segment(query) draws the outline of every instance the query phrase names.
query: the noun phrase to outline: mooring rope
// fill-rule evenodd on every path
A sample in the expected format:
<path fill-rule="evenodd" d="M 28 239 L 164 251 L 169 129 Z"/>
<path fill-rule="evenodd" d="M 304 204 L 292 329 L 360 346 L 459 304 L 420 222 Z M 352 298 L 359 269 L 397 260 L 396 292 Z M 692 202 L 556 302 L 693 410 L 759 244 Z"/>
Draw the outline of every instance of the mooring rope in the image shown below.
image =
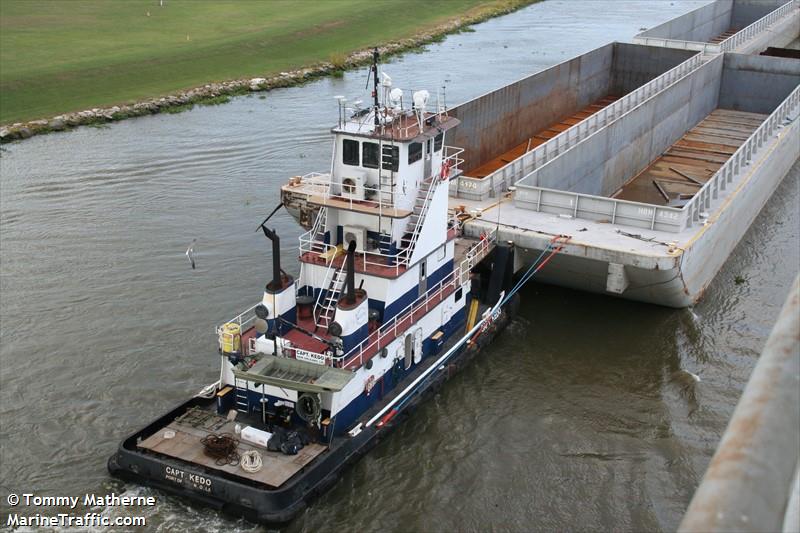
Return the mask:
<path fill-rule="evenodd" d="M 249 450 L 241 454 L 240 461 L 240 467 L 246 472 L 251 473 L 255 473 L 261 470 L 263 463 L 261 454 L 255 450 Z"/>
<path fill-rule="evenodd" d="M 240 457 L 237 451 L 239 441 L 228 433 L 222 433 L 220 434 L 210 434 L 200 440 L 204 448 L 204 454 L 216 460 L 215 463 L 219 466 L 227 464 L 234 466 L 239 464 Z"/>

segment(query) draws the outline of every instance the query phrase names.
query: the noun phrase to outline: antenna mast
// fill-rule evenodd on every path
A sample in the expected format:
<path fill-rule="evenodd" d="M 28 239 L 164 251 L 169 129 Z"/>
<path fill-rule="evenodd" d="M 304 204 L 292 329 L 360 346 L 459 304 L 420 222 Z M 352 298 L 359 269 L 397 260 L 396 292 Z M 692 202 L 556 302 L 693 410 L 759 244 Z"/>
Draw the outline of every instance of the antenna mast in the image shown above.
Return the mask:
<path fill-rule="evenodd" d="M 374 102 L 374 124 L 376 128 L 380 125 L 378 114 L 379 109 L 378 86 L 378 66 L 379 54 L 377 46 L 373 51 L 373 63 L 372 67 L 373 81 L 374 84 L 372 94 Z"/>

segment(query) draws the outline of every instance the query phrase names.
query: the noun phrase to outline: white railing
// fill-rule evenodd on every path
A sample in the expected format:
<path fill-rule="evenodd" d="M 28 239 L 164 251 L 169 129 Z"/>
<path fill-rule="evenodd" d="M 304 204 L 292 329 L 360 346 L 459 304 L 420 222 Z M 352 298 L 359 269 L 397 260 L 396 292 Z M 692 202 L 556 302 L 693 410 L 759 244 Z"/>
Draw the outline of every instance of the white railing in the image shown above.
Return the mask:
<path fill-rule="evenodd" d="M 696 55 L 647 83 L 594 114 L 485 177 L 481 181 L 490 183 L 490 188 L 496 191 L 501 191 L 514 184 L 520 179 L 540 167 L 632 109 L 685 76 L 703 63 L 703 57 Z"/>
<path fill-rule="evenodd" d="M 390 255 L 379 251 L 375 252 L 364 251 L 356 253 L 365 271 L 370 266 L 385 268 L 393 268 L 396 276 L 402 269 L 410 264 L 412 243 L 408 248 L 399 249 L 395 254 Z M 301 254 L 306 252 L 327 253 L 337 246 L 328 244 L 319 239 L 319 235 L 323 234 L 327 208 L 323 206 L 319 211 L 311 230 L 304 233 L 299 237 Z M 443 146 L 443 166 L 447 164 L 450 176 L 461 171 L 460 166 L 464 161 L 460 156 L 464 151 L 461 147 Z M 323 198 L 333 197 L 330 174 L 313 173 L 307 180 L 310 185 L 320 190 L 323 186 L 327 185 L 327 191 L 323 194 Z M 427 194 L 432 195 L 435 188 L 439 185 L 441 174 L 434 176 L 434 180 Z M 300 183 L 297 187 L 300 191 L 306 181 L 306 176 L 300 178 Z M 424 211 L 418 220 L 418 224 L 422 224 L 424 220 Z M 347 199 L 336 196 L 337 201 Z"/>
<path fill-rule="evenodd" d="M 800 5 L 800 0 L 790 0 L 790 1 L 726 39 L 718 43 L 710 43 L 648 36 L 641 34 L 634 37 L 633 42 L 637 44 L 699 51 L 705 54 L 715 54 L 734 51 L 746 42 L 764 31 L 773 24 L 779 21 Z"/>
<path fill-rule="evenodd" d="M 422 308 L 428 309 L 434 299 L 439 298 L 442 293 L 450 288 L 455 289 L 468 283 L 471 270 L 490 252 L 496 241 L 496 231 L 495 229 L 468 249 L 463 259 L 457 267 L 432 288 L 394 316 L 391 320 L 378 329 L 376 338 L 372 339 L 373 334 L 345 354 L 334 357 L 330 352 L 322 353 L 312 352 L 293 345 L 284 338 L 277 337 L 279 355 L 309 360 L 330 366 L 347 367 L 357 360 L 359 368 L 364 362 L 364 356 L 374 348 L 377 354 L 380 343 L 392 334 L 392 340 L 409 327 L 398 330 L 398 326 Z M 238 323 L 245 330 L 244 326 L 255 318 L 253 311 L 258 303 L 228 322 Z M 250 338 L 250 353 L 255 353 L 255 338 Z M 298 358 L 298 350 L 303 357 Z M 217 328 L 218 335 L 222 326 Z M 254 315 L 245 319 L 248 314 Z M 442 302 L 438 301 L 434 306 Z"/>
<path fill-rule="evenodd" d="M 786 16 L 790 14 L 792 10 L 800 7 L 800 0 L 791 0 L 785 4 L 726 39 L 719 44 L 721 51 L 734 51 L 743 44 Z"/>
<path fill-rule="evenodd" d="M 496 240 L 496 229 L 475 244 L 468 250 L 463 260 L 454 270 L 412 303 L 398 313 L 389 321 L 384 324 L 375 332 L 369 335 L 366 339 L 343 355 L 332 358 L 334 365 L 346 368 L 358 361 L 356 368 L 364 364 L 364 358 L 365 354 L 377 353 L 383 341 L 390 337 L 389 341 L 398 337 L 398 332 L 401 333 L 411 326 L 397 328 L 402 322 L 411 320 L 413 324 L 414 313 L 424 308 L 427 312 L 431 305 L 431 301 L 437 299 L 447 290 L 451 288 L 455 289 L 466 284 L 469 280 L 471 269 L 476 265 L 488 254 Z M 435 301 L 434 308 L 441 301 Z"/>
<path fill-rule="evenodd" d="M 686 228 L 701 219 L 701 214 L 710 207 L 712 200 L 717 198 L 742 172 L 743 168 L 749 165 L 753 158 L 754 153 L 780 128 L 789 115 L 799 112 L 797 108 L 800 103 L 800 86 L 798 86 L 789 95 L 761 124 L 694 196 L 682 209 L 686 220 Z"/>
<path fill-rule="evenodd" d="M 448 174 L 447 178 L 451 179 L 459 175 L 462 171 L 461 165 L 465 162 L 461 155 L 465 150 L 462 148 L 444 145 L 443 148 L 443 164 L 448 164 Z"/>
<path fill-rule="evenodd" d="M 223 323 L 215 328 L 215 334 L 218 335 L 222 332 L 223 324 L 234 323 L 239 324 L 241 333 L 243 333 L 249 328 L 256 318 L 254 311 L 255 308 L 262 303 L 258 302 L 235 317 Z"/>
<path fill-rule="evenodd" d="M 793 111 L 800 112 L 800 86 L 798 86 L 762 123 L 720 168 L 682 208 L 675 208 L 546 188 L 518 183 L 514 201 L 523 208 L 582 219 L 607 222 L 613 224 L 677 233 L 702 220 L 712 201 L 720 196 L 751 161 L 755 152 L 770 138 Z"/>

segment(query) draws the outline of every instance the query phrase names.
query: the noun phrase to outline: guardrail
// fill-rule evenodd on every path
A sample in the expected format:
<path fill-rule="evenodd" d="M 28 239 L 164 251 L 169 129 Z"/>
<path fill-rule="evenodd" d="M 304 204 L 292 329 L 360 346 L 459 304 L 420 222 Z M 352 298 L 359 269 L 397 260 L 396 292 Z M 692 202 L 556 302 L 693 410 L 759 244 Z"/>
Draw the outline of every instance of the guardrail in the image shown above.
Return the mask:
<path fill-rule="evenodd" d="M 548 162 L 592 134 L 699 67 L 703 62 L 702 56 L 698 54 L 657 77 L 594 114 L 485 177 L 480 181 L 490 183 L 489 188 L 497 193 L 516 183 L 520 179 Z"/>
<path fill-rule="evenodd" d="M 391 320 L 382 325 L 377 331 L 369 335 L 366 339 L 343 355 L 332 358 L 333 364 L 343 368 L 347 368 L 353 365 L 357 368 L 364 364 L 365 355 L 373 356 L 379 350 L 383 342 L 389 343 L 398 336 L 398 325 L 401 333 L 411 326 L 402 327 L 402 323 L 409 320 L 413 323 L 414 313 L 423 308 L 427 311 L 431 301 L 443 297 L 434 304 L 439 304 L 444 298 L 443 293 L 451 288 L 454 290 L 468 282 L 471 269 L 487 255 L 496 239 L 496 229 L 476 243 L 468 250 L 463 260 L 454 270 L 412 303 L 394 316 Z"/>
<path fill-rule="evenodd" d="M 406 248 L 399 249 L 396 253 L 391 255 L 378 251 L 374 252 L 366 251 L 358 252 L 359 260 L 365 270 L 370 266 L 384 268 L 394 268 L 396 275 L 400 273 L 400 269 L 409 266 L 416 239 Z M 320 253 L 327 253 L 337 246 L 321 241 L 320 236 L 324 233 L 327 214 L 327 207 L 323 206 L 319 211 L 311 229 L 299 237 L 301 253 L 311 252 Z M 449 146 L 443 146 L 442 166 L 438 175 L 434 175 L 432 184 L 426 194 L 432 195 L 437 187 L 450 176 L 458 175 L 463 160 L 460 156 L 465 149 Z M 348 198 L 339 196 L 334 189 L 330 174 L 312 173 L 300 178 L 295 186 L 297 190 L 303 192 L 307 184 L 310 193 L 322 190 L 322 199 L 334 198 L 338 201 L 347 201 Z M 376 201 L 378 210 L 377 214 L 382 214 L 383 207 L 390 208 L 389 204 L 382 204 Z M 424 212 L 416 223 L 421 226 L 424 222 Z M 354 205 L 351 197 L 349 206 Z M 415 227 L 413 231 L 418 232 L 419 228 Z M 366 186 L 363 190 L 372 189 Z M 426 195 L 426 203 L 430 200 Z"/>
<path fill-rule="evenodd" d="M 797 488 L 800 435 L 800 339 L 800 276 L 794 281 L 786 301 L 717 449 L 678 529 L 685 532 L 730 531 L 797 531 Z"/>
<path fill-rule="evenodd" d="M 255 308 L 262 303 L 260 301 L 247 309 L 235 317 L 223 323 L 223 324 L 234 323 L 238 324 L 242 333 L 247 330 L 254 321 L 256 317 L 254 311 Z M 223 325 L 215 326 L 215 334 L 218 336 L 222 331 Z"/>
<path fill-rule="evenodd" d="M 740 175 L 743 168 L 749 165 L 754 153 L 780 128 L 785 120 L 800 103 L 800 86 L 798 86 L 784 100 L 708 181 L 703 186 L 682 209 L 686 215 L 685 227 L 689 227 L 700 220 L 702 212 L 710 207 L 712 200 L 717 198 L 721 192 L 725 191 L 735 178 Z"/>
<path fill-rule="evenodd" d="M 520 182 L 517 186 L 515 200 L 521 207 L 537 211 L 569 216 L 577 218 L 676 233 L 703 221 L 712 201 L 729 188 L 734 181 L 750 163 L 755 152 L 778 130 L 789 115 L 793 113 L 800 103 L 800 85 L 762 122 L 754 132 L 682 208 L 666 207 L 599 196 L 545 188 Z M 526 180 L 535 178 L 535 170 L 526 176 Z"/>
<path fill-rule="evenodd" d="M 720 43 L 719 42 L 720 51 L 733 51 L 740 46 L 788 14 L 794 9 L 800 7 L 800 0 L 790 0 L 790 1 L 756 21 Z"/>

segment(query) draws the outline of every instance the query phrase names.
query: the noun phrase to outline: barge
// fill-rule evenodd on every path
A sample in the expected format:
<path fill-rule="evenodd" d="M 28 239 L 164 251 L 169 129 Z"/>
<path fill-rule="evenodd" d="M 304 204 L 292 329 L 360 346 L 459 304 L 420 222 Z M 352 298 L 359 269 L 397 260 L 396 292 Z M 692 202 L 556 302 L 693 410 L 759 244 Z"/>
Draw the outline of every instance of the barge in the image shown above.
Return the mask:
<path fill-rule="evenodd" d="M 681 309 L 696 303 L 800 154 L 798 115 L 800 111 L 800 62 L 789 53 L 775 52 L 800 47 L 800 1 L 717 0 L 635 37 L 634 44 L 612 43 L 578 56 L 452 108 L 449 113 L 460 121 L 449 134 L 454 145 L 461 146 L 464 171 L 450 182 L 450 208 L 465 214 L 464 233 L 473 237 L 496 230 L 499 241 L 516 244 L 515 271 L 525 271 L 557 235 L 569 235 L 571 239 L 539 282 Z M 313 179 L 302 177 L 283 189 L 285 203 L 300 221 L 311 220 L 316 205 L 307 201 Z"/>
<path fill-rule="evenodd" d="M 308 200 L 316 205 L 313 224 L 300 238 L 300 271 L 295 277 L 281 268 L 280 237 L 263 222 L 260 227 L 272 246 L 272 276 L 257 304 L 217 328 L 220 379 L 156 420 L 125 438 L 107 464 L 111 474 L 149 485 L 260 523 L 286 523 L 337 480 L 343 469 L 377 443 L 506 325 L 517 304 L 516 292 L 526 279 L 513 283 L 514 245 L 498 244 L 492 231 L 473 238 L 462 235 L 463 220 L 448 210 L 449 181 L 460 175 L 461 151 L 445 143 L 458 121 L 425 90 L 407 94 L 377 68 L 377 50 L 371 73 L 374 83 L 371 106 L 353 106 L 339 98 L 339 121 L 333 129 L 333 167 Z M 557 239 L 541 259 L 539 268 L 560 250 Z"/>

